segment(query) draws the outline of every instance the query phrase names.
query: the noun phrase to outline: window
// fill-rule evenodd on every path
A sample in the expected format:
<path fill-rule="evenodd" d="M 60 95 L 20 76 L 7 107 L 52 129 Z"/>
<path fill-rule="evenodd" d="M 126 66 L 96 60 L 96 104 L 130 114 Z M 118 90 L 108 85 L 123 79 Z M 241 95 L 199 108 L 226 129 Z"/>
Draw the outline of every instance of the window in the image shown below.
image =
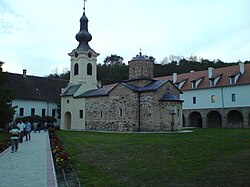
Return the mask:
<path fill-rule="evenodd" d="M 31 116 L 34 116 L 35 114 L 35 108 L 31 108 Z"/>
<path fill-rule="evenodd" d="M 101 119 L 103 116 L 103 112 L 101 110 L 100 115 Z"/>
<path fill-rule="evenodd" d="M 133 68 L 133 76 L 135 76 L 135 68 Z"/>
<path fill-rule="evenodd" d="M 79 113 L 80 119 L 83 119 L 83 110 L 79 110 Z"/>
<path fill-rule="evenodd" d="M 46 112 L 46 109 L 42 109 L 42 116 L 45 116 Z"/>
<path fill-rule="evenodd" d="M 196 81 L 193 81 L 192 84 L 192 88 L 196 88 Z"/>
<path fill-rule="evenodd" d="M 234 92 L 231 96 L 232 102 L 236 102 L 236 96 Z"/>
<path fill-rule="evenodd" d="M 215 86 L 215 79 L 212 79 L 210 80 L 211 86 Z"/>
<path fill-rule="evenodd" d="M 196 104 L 196 97 L 193 97 L 193 104 Z"/>
<path fill-rule="evenodd" d="M 211 103 L 215 103 L 215 95 L 211 95 Z"/>
<path fill-rule="evenodd" d="M 52 109 L 52 117 L 55 117 L 56 115 L 56 109 Z"/>
<path fill-rule="evenodd" d="M 141 69 L 141 75 L 143 75 L 143 71 L 144 71 L 142 66 Z"/>
<path fill-rule="evenodd" d="M 119 115 L 121 118 L 123 115 L 123 110 L 124 109 L 120 108 Z"/>
<path fill-rule="evenodd" d="M 236 83 L 235 78 L 235 76 L 234 76 L 232 77 L 231 78 L 231 84 L 235 84 Z"/>
<path fill-rule="evenodd" d="M 87 69 L 87 75 L 92 75 L 92 65 L 89 63 L 88 62 Z"/>
<path fill-rule="evenodd" d="M 69 100 L 67 100 L 67 103 L 69 103 Z"/>
<path fill-rule="evenodd" d="M 24 108 L 20 108 L 19 111 L 19 116 L 24 116 Z"/>
<path fill-rule="evenodd" d="M 78 75 L 79 73 L 79 66 L 77 62 L 74 66 L 74 75 Z"/>

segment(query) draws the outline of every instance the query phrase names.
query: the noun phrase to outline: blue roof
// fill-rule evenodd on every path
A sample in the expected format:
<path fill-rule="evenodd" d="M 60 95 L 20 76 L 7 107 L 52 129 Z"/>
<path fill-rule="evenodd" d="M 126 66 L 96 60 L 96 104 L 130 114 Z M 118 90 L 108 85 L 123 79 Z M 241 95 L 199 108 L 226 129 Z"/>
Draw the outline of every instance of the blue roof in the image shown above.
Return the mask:
<path fill-rule="evenodd" d="M 85 92 L 82 94 L 81 94 L 75 98 L 87 97 L 91 97 L 104 96 L 108 96 L 109 92 L 116 86 L 114 85 L 110 86 L 107 86 L 102 88 L 90 90 Z"/>
<path fill-rule="evenodd" d="M 151 91 L 155 91 L 165 83 L 168 81 L 166 80 L 156 80 L 151 83 L 143 87 L 138 87 L 134 85 L 122 82 L 124 83 L 121 83 L 130 89 L 136 92 L 142 92 Z"/>
<path fill-rule="evenodd" d="M 166 93 L 166 95 L 165 93 L 159 101 L 172 101 L 179 102 L 183 102 L 183 100 L 178 99 L 175 95 L 168 93 Z"/>
<path fill-rule="evenodd" d="M 73 85 L 68 88 L 65 92 L 60 95 L 62 96 L 70 96 L 74 95 L 75 92 L 79 89 L 81 85 L 79 84 L 75 85 Z"/>

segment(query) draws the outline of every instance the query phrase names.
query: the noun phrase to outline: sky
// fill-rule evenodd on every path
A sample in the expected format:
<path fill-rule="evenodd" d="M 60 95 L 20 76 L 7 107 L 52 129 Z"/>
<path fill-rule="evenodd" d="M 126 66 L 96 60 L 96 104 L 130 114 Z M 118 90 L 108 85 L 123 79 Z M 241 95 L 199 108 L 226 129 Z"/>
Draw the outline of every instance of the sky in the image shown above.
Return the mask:
<path fill-rule="evenodd" d="M 250 0 L 244 0 L 127 0 L 87 0 L 86 5 L 86 15 L 89 20 L 88 27 L 93 39 L 88 43 L 96 52 L 100 53 L 97 62 L 102 64 L 104 59 L 112 54 L 116 54 L 124 58 L 124 63 L 126 63 L 139 53 L 140 47 L 143 54 L 156 58 L 156 62 L 160 63 L 164 58 L 173 55 L 177 55 L 187 57 L 194 55 L 210 60 L 219 59 L 225 62 L 233 62 L 250 60 Z M 70 58 L 68 54 L 79 45 L 74 36 L 79 32 L 80 26 L 79 20 L 83 13 L 83 0 L 0 0 L 0 61 L 4 62 L 3 71 L 22 74 L 23 69 L 27 69 L 27 75 L 46 76 L 52 73 L 61 73 L 67 69 L 70 70 Z"/>

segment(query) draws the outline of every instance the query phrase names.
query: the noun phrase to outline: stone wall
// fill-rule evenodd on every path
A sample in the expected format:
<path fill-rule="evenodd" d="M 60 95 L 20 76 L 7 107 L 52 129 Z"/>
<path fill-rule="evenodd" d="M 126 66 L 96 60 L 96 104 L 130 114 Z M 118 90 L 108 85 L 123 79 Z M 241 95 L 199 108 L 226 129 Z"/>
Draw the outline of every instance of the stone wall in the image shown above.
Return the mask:
<path fill-rule="evenodd" d="M 97 97 L 91 97 L 86 99 L 86 129 L 93 130 L 118 131 L 155 131 L 176 130 L 180 130 L 182 126 L 182 102 L 160 102 L 159 100 L 167 91 L 175 95 L 178 91 L 171 83 L 167 83 L 156 91 L 137 93 L 132 91 L 125 86 L 121 84 L 119 84 L 110 92 L 109 96 Z M 171 109 L 173 109 L 177 112 L 175 114 L 171 114 Z"/>
<path fill-rule="evenodd" d="M 219 126 L 214 126 L 216 127 L 235 128 L 250 128 L 250 107 L 235 107 L 233 108 L 227 108 L 221 109 L 223 108 L 209 109 L 201 109 L 183 110 L 183 118 L 185 122 L 184 126 L 193 126 L 191 114 L 195 113 L 194 112 L 198 113 L 201 117 L 201 119 L 202 123 L 200 127 L 204 128 L 213 127 L 213 124 L 209 124 L 211 116 L 208 115 L 212 113 L 211 112 L 217 113 L 221 121 Z M 218 123 L 220 122 L 215 122 Z"/>
<path fill-rule="evenodd" d="M 129 79 L 132 79 L 144 77 L 153 78 L 153 62 L 150 60 L 133 60 L 129 62 Z"/>
<path fill-rule="evenodd" d="M 86 129 L 93 130 L 119 131 L 137 131 L 138 127 L 138 94 L 130 90 L 123 85 L 119 84 L 114 90 L 112 90 L 109 96 L 99 97 L 93 97 L 87 98 L 86 103 Z"/>

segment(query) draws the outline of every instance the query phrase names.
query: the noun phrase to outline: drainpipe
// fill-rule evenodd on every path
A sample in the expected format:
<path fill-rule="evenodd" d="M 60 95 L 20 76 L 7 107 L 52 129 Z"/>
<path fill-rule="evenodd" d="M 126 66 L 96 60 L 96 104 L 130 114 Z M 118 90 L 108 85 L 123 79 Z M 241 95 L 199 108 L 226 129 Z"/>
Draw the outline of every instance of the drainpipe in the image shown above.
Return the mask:
<path fill-rule="evenodd" d="M 140 132 L 141 121 L 140 116 L 141 116 L 141 112 L 140 99 L 140 92 L 138 92 L 138 132 Z"/>

